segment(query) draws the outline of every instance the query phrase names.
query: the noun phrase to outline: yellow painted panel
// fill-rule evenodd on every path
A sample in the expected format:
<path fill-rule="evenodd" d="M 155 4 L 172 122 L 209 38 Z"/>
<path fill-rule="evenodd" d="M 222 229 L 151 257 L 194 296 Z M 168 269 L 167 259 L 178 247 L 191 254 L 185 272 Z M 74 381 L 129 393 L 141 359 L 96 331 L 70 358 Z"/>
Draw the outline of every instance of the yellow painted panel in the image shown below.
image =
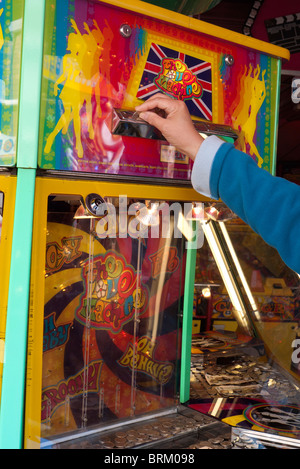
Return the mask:
<path fill-rule="evenodd" d="M 0 263 L 1 267 L 0 274 L 0 390 L 1 390 L 3 366 L 5 337 L 6 316 L 8 295 L 10 265 L 12 240 L 14 213 L 16 186 L 16 177 L 8 175 L 0 175 L 0 191 L 4 193 L 4 205 L 2 227 L 0 230 Z"/>
<path fill-rule="evenodd" d="M 188 28 L 193 31 L 197 31 L 219 39 L 253 49 L 281 59 L 289 60 L 290 54 L 288 50 L 268 43 L 251 37 L 240 34 L 212 24 L 208 23 L 159 7 L 137 0 L 131 0 L 129 3 L 122 0 L 98 0 L 99 2 L 134 11 L 137 13 L 148 16 L 180 26 Z"/>
<path fill-rule="evenodd" d="M 41 401 L 43 344 L 44 306 L 47 295 L 45 288 L 45 259 L 46 245 L 50 238 L 51 234 L 47 232 L 47 208 L 49 195 L 69 195 L 76 198 L 85 197 L 92 192 L 105 197 L 117 197 L 124 194 L 129 198 L 154 199 L 182 201 L 203 201 L 208 199 L 202 197 L 191 188 L 187 187 L 160 186 L 123 183 L 93 180 L 75 179 L 42 178 L 38 177 L 36 183 L 32 253 L 30 313 L 29 318 L 28 341 L 27 371 L 25 419 L 25 431 L 24 444 L 26 448 L 40 448 L 41 422 Z M 79 274 L 76 269 L 72 269 L 72 278 L 76 278 Z M 51 277 L 49 283 L 46 290 L 51 292 Z M 65 280 L 62 273 L 61 281 L 64 285 Z"/>

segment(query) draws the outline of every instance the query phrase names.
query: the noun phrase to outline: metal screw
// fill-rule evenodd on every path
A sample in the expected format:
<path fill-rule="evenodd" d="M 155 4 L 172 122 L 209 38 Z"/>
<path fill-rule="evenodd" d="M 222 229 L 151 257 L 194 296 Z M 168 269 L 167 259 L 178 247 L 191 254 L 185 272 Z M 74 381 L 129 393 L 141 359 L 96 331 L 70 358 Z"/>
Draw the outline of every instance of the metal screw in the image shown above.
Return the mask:
<path fill-rule="evenodd" d="M 225 61 L 226 65 L 232 66 L 234 63 L 234 57 L 231 55 L 226 55 L 225 57 Z"/>
<path fill-rule="evenodd" d="M 131 27 L 127 24 L 122 24 L 124 25 L 121 25 L 119 30 L 121 35 L 122 35 L 122 36 L 127 38 L 131 36 L 132 32 L 132 31 Z"/>

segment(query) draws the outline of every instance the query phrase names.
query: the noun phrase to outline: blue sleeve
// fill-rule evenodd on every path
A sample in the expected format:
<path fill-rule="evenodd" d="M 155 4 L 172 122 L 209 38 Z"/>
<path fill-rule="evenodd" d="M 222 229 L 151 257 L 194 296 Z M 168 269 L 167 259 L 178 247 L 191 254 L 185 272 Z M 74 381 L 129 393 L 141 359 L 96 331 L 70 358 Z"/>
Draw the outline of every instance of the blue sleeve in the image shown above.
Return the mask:
<path fill-rule="evenodd" d="M 300 186 L 278 177 L 274 177 L 266 171 L 258 167 L 251 157 L 244 153 L 237 150 L 230 143 L 224 143 L 218 148 L 210 165 L 209 184 L 211 198 L 220 199 L 235 213 L 243 220 L 270 245 L 276 248 L 284 262 L 293 270 L 300 274 Z M 197 173 L 197 163 L 195 171 Z"/>

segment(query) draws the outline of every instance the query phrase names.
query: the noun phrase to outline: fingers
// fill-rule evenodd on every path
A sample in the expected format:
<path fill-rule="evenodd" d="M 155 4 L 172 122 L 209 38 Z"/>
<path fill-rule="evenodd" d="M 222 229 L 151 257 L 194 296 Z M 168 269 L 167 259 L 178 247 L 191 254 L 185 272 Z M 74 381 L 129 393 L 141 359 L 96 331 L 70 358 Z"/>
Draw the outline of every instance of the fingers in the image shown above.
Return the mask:
<path fill-rule="evenodd" d="M 167 117 L 170 111 L 170 106 L 173 100 L 170 97 L 160 93 L 159 93 L 151 97 L 146 101 L 142 105 L 136 106 L 136 110 L 139 111 L 139 116 L 151 125 L 161 130 L 162 130 L 165 122 L 165 118 L 161 117 L 155 112 L 150 112 L 156 108 L 164 110 Z"/>
<path fill-rule="evenodd" d="M 158 93 L 150 98 L 139 106 L 136 106 L 136 110 L 141 112 L 146 111 L 148 111 L 157 107 L 164 110 L 167 114 L 168 114 L 176 108 L 176 103 L 177 105 L 178 101 L 168 96 L 161 93 Z"/>
<path fill-rule="evenodd" d="M 140 117 L 145 120 L 150 124 L 162 130 L 162 125 L 168 120 L 173 119 L 179 116 L 182 118 L 185 116 L 189 121 L 190 115 L 186 106 L 184 102 L 176 100 L 165 94 L 158 93 L 150 98 L 142 104 L 135 108 L 139 113 Z M 150 112 L 156 109 L 162 109 L 165 113 L 164 117 L 158 115 L 157 112 Z"/>
<path fill-rule="evenodd" d="M 187 155 L 193 160 L 203 140 L 194 127 L 186 104 L 182 101 L 174 99 L 167 95 L 159 93 L 150 98 L 142 104 L 136 107 L 136 110 L 140 112 L 139 116 L 151 125 L 159 129 L 169 143 L 177 148 L 177 150 Z M 161 117 L 156 112 L 150 112 L 156 108 L 161 109 L 165 111 L 166 117 Z"/>

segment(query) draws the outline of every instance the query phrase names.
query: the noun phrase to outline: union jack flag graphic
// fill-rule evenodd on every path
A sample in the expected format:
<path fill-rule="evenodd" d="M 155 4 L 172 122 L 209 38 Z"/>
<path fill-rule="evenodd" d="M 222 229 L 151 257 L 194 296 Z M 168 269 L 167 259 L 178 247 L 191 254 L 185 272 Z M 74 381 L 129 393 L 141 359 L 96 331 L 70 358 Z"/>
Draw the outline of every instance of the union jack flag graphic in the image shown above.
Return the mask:
<path fill-rule="evenodd" d="M 202 60 L 160 45 L 152 43 L 149 52 L 137 94 L 137 98 L 144 100 L 159 92 L 163 92 L 179 99 L 183 99 L 187 106 L 191 115 L 206 119 L 212 121 L 212 82 L 211 63 Z M 185 74 L 166 70 L 166 65 L 171 66 L 175 61 L 184 72 Z M 191 77 L 195 81 L 186 88 L 184 82 L 192 83 L 188 80 L 182 80 L 182 76 L 187 77 Z M 193 92 L 197 87 L 197 93 Z"/>

